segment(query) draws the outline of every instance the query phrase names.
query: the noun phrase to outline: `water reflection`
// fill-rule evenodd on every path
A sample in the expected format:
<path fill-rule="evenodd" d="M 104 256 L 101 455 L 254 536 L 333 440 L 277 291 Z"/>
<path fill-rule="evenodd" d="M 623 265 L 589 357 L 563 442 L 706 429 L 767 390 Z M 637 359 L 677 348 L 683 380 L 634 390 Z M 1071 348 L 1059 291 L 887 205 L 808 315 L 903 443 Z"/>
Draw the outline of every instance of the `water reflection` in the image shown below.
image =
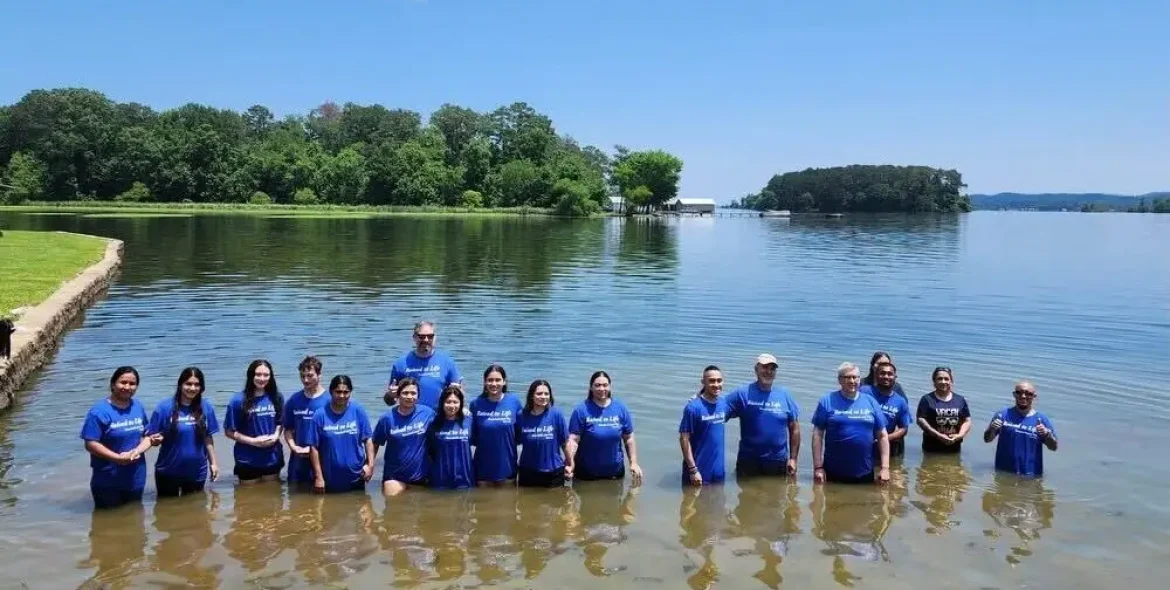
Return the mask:
<path fill-rule="evenodd" d="M 832 557 L 832 576 L 838 584 L 849 586 L 862 579 L 850 570 L 850 561 L 871 562 L 889 562 L 890 558 L 882 539 L 894 520 L 894 507 L 899 501 L 899 491 L 891 484 L 887 486 L 863 484 L 849 485 L 837 484 L 813 485 L 813 499 L 810 506 L 813 516 L 813 535 L 826 545 L 820 553 Z"/>
<path fill-rule="evenodd" d="M 436 560 L 436 555 L 432 546 L 427 543 L 423 531 L 428 525 L 429 517 L 440 510 L 432 510 L 424 512 L 426 504 L 426 494 L 416 491 L 406 493 L 387 499 L 377 531 L 377 542 L 382 553 L 388 556 L 394 572 L 394 585 L 401 587 L 414 587 L 434 576 Z"/>
<path fill-rule="evenodd" d="M 795 482 L 788 480 L 761 479 L 741 479 L 737 505 L 731 515 L 729 531 L 730 535 L 750 538 L 753 542 L 753 551 L 735 552 L 737 556 L 752 554 L 757 555 L 763 560 L 762 568 L 752 576 L 769 588 L 779 589 L 784 581 L 779 567 L 789 552 L 791 544 L 802 532 L 800 527 L 801 511 L 797 496 L 799 488 Z"/>
<path fill-rule="evenodd" d="M 439 581 L 455 580 L 467 575 L 468 548 L 476 527 L 472 498 L 477 490 L 430 494 L 422 497 L 420 509 L 427 513 L 427 526 L 422 528 L 422 538 L 424 546 L 429 548 L 433 555 L 433 573 Z"/>
<path fill-rule="evenodd" d="M 626 489 L 621 481 L 596 481 L 591 482 L 576 482 L 574 486 L 578 499 L 578 518 L 570 528 L 584 554 L 584 567 L 590 574 L 600 577 L 609 576 L 627 569 L 624 565 L 609 567 L 604 563 L 609 549 L 627 541 L 627 527 L 635 522 L 635 500 L 641 488 Z"/>
<path fill-rule="evenodd" d="M 229 555 L 241 564 L 246 572 L 255 573 L 263 571 L 284 548 L 284 536 L 289 533 L 298 534 L 304 529 L 299 514 L 284 511 L 284 496 L 275 483 L 254 484 L 235 487 L 231 529 L 224 535 L 224 545 Z"/>
<path fill-rule="evenodd" d="M 95 572 L 83 587 L 118 589 L 131 587 L 135 575 L 149 571 L 150 565 L 145 557 L 147 538 L 145 523 L 145 507 L 141 504 L 124 506 L 110 510 L 95 510 L 92 514 L 89 538 L 89 558 L 78 565 L 82 568 L 96 568 Z"/>
<path fill-rule="evenodd" d="M 960 455 L 925 455 L 916 475 L 916 484 L 915 489 L 918 499 L 913 500 L 912 504 L 923 513 L 928 524 L 926 533 L 940 536 L 961 523 L 953 518 L 972 480 L 970 475 L 962 463 Z"/>
<path fill-rule="evenodd" d="M 155 545 L 153 558 L 155 570 L 179 579 L 185 587 L 204 588 L 215 588 L 219 586 L 218 575 L 223 566 L 207 566 L 202 563 L 205 556 L 217 540 L 212 528 L 212 518 L 220 507 L 220 495 L 212 490 L 207 494 L 196 494 L 166 499 L 155 504 L 153 512 L 153 527 L 162 535 Z"/>
<path fill-rule="evenodd" d="M 308 582 L 315 586 L 344 580 L 365 570 L 370 564 L 370 558 L 380 550 L 375 533 L 376 514 L 369 494 L 355 493 L 326 496 L 301 492 L 290 494 L 288 511 L 299 528 L 295 533 L 290 530 L 285 539 L 297 547 L 296 567 Z"/>
<path fill-rule="evenodd" d="M 1054 492 L 1045 487 L 1041 479 L 1025 478 L 996 472 L 990 487 L 983 492 L 982 501 L 983 512 L 990 516 L 1000 530 L 984 530 L 984 536 L 997 540 L 1003 532 L 1014 536 L 1014 542 L 1009 541 L 1011 547 L 1004 560 L 1015 566 L 1024 558 L 1033 555 L 1032 545 L 1041 539 L 1041 532 L 1052 527 L 1055 514 L 1056 499 Z"/>
<path fill-rule="evenodd" d="M 684 567 L 687 582 L 690 587 L 697 590 L 712 587 L 719 579 L 719 569 L 714 559 L 714 548 L 723 541 L 729 531 L 729 526 L 724 484 L 697 487 L 689 486 L 683 489 L 679 510 L 680 544 L 685 548 L 697 553 L 702 561 L 698 567 L 691 565 Z"/>
<path fill-rule="evenodd" d="M 518 520 L 518 537 L 521 550 L 520 556 L 526 579 L 536 578 L 545 568 L 551 559 L 566 552 L 569 548 L 570 527 L 576 520 L 576 498 L 571 488 L 564 487 L 549 489 L 519 489 L 517 506 Z"/>

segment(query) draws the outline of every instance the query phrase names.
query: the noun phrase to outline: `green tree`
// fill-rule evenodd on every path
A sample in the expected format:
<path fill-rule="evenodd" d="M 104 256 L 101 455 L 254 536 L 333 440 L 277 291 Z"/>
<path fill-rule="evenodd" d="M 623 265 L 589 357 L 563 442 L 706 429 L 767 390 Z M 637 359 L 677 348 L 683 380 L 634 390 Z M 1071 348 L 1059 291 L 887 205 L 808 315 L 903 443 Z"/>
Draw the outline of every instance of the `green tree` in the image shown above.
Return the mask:
<path fill-rule="evenodd" d="M 31 200 L 37 200 L 43 197 L 45 190 L 46 171 L 45 166 L 34 157 L 17 151 L 11 158 L 1 178 L 0 195 L 6 204 L 18 204 Z"/>
<path fill-rule="evenodd" d="M 122 202 L 147 202 L 152 200 L 152 196 L 148 187 L 143 182 L 135 181 L 131 187 L 126 191 L 116 196 L 114 200 Z"/>
<path fill-rule="evenodd" d="M 623 195 L 627 195 L 629 191 L 638 187 L 646 187 L 651 192 L 646 204 L 656 209 L 677 196 L 683 161 L 668 153 L 660 150 L 629 152 L 619 147 L 619 155 L 615 160 L 613 167 L 613 176 Z"/>
<path fill-rule="evenodd" d="M 789 210 L 795 212 L 958 212 L 971 210 L 969 198 L 962 192 L 965 187 L 958 171 L 916 166 L 854 166 L 812 169 L 775 175 L 759 193 L 745 197 L 742 206 L 758 210 Z"/>

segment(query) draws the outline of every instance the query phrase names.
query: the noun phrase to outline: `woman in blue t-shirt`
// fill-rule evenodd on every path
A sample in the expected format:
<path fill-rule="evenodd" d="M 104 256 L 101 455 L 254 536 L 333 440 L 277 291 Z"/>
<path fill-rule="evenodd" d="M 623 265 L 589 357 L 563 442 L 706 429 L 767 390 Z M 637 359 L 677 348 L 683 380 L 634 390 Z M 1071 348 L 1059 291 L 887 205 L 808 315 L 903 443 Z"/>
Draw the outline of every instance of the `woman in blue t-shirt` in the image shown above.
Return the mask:
<path fill-rule="evenodd" d="M 279 391 L 271 364 L 267 360 L 260 359 L 252 362 L 247 369 L 245 387 L 230 400 L 224 419 L 225 436 L 235 442 L 233 453 L 235 461 L 234 472 L 242 484 L 263 481 L 279 481 L 279 474 L 284 465 L 283 446 L 279 443 L 281 435 L 281 422 L 284 400 Z"/>
<path fill-rule="evenodd" d="M 924 453 L 960 454 L 963 440 L 971 428 L 971 415 L 967 402 L 964 397 L 953 392 L 954 383 L 953 372 L 949 367 L 936 367 L 932 373 L 932 381 L 935 389 L 921 398 L 916 411 L 916 422 L 923 431 L 922 448 Z"/>
<path fill-rule="evenodd" d="M 444 388 L 440 395 L 440 415 L 436 417 L 429 430 L 427 437 L 428 470 L 427 485 L 434 489 L 454 490 L 471 488 L 476 484 L 472 462 L 472 447 L 473 421 L 470 415 L 464 415 L 464 395 L 461 385 L 455 384 Z"/>
<path fill-rule="evenodd" d="M 203 398 L 205 380 L 202 371 L 196 367 L 187 367 L 180 372 L 173 397 L 160 402 L 151 416 L 148 433 L 163 437 L 155 467 L 155 477 L 157 492 L 160 497 L 171 497 L 202 492 L 208 477 L 213 481 L 218 478 L 219 471 L 214 449 L 213 435 L 219 432 L 219 427 L 212 404 Z"/>
<path fill-rule="evenodd" d="M 566 477 L 572 477 L 572 464 L 567 452 L 567 426 L 565 418 L 559 409 L 555 407 L 551 386 L 547 381 L 541 379 L 532 382 L 528 390 L 525 405 L 516 423 L 516 441 L 522 448 L 518 462 L 518 486 L 523 487 L 563 487 Z"/>
<path fill-rule="evenodd" d="M 398 382 L 396 404 L 381 417 L 374 430 L 373 442 L 375 455 L 380 447 L 385 446 L 382 482 L 383 493 L 388 496 L 396 496 L 411 487 L 424 485 L 427 471 L 426 440 L 430 426 L 435 418 L 435 412 L 429 407 L 419 404 L 419 383 L 414 377 L 405 377 Z"/>
<path fill-rule="evenodd" d="M 371 438 L 372 434 L 369 419 L 363 407 L 350 399 L 353 389 L 352 381 L 348 375 L 335 375 L 329 385 L 330 403 L 314 412 L 309 424 L 303 433 L 305 444 L 310 448 L 309 459 L 314 476 L 313 490 L 317 493 L 331 493 L 364 490 L 366 484 L 372 477 L 376 452 Z"/>
<path fill-rule="evenodd" d="M 133 399 L 139 385 L 139 373 L 132 367 L 124 366 L 116 369 L 110 379 L 110 395 L 92 406 L 87 413 L 80 435 L 90 456 L 92 473 L 90 485 L 96 509 L 111 508 L 141 500 L 146 481 L 145 450 L 162 441 L 157 437 L 150 437 L 147 432 L 148 421 L 145 409 L 139 401 Z"/>
<path fill-rule="evenodd" d="M 518 456 L 516 446 L 515 425 L 523 407 L 518 398 L 507 391 L 506 373 L 503 367 L 493 364 L 483 371 L 483 391 L 470 405 L 470 412 L 473 422 L 473 436 L 472 443 L 475 448 L 473 463 L 478 487 L 499 487 L 511 485 L 515 479 Z"/>
<path fill-rule="evenodd" d="M 602 480 L 619 480 L 625 477 L 625 460 L 628 459 L 631 475 L 631 485 L 640 486 L 643 479 L 643 472 L 638 463 L 632 415 L 621 401 L 612 397 L 610 376 L 604 371 L 597 371 L 590 377 L 588 397 L 575 408 L 569 422 L 569 438 L 567 449 L 573 468 L 572 478 L 579 481 Z"/>

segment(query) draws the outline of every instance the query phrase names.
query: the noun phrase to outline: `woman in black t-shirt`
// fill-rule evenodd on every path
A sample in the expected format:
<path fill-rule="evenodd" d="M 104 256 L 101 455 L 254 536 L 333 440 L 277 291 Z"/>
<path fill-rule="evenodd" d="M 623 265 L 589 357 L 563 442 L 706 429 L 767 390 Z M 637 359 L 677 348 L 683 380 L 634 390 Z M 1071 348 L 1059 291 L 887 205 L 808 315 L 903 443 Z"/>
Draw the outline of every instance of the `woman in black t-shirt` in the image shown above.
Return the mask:
<path fill-rule="evenodd" d="M 962 441 L 971 428 L 971 414 L 966 400 L 960 395 L 953 393 L 953 373 L 949 367 L 937 367 L 931 375 L 935 390 L 922 397 L 917 407 L 916 420 L 923 432 L 922 449 L 924 453 L 943 453 L 956 454 L 960 452 Z"/>

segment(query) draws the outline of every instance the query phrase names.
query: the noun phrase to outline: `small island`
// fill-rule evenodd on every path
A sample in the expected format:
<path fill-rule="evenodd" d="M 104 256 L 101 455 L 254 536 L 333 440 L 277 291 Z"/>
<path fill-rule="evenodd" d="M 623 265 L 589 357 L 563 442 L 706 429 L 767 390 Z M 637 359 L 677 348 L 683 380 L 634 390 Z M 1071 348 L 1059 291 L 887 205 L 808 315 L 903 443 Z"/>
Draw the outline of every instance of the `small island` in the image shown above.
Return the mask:
<path fill-rule="evenodd" d="M 969 212 L 972 204 L 964 192 L 965 186 L 959 171 L 917 166 L 870 165 L 852 165 L 842 167 L 812 168 L 801 171 L 774 175 L 761 191 L 733 202 L 731 207 L 764 211 L 788 211 L 794 213 L 809 213 L 814 212 L 830 214 L 858 212 Z"/>
<path fill-rule="evenodd" d="M 255 104 L 242 112 L 192 103 L 160 112 L 140 103 L 119 103 L 94 90 L 69 88 L 31 91 L 15 104 L 0 107 L 0 205 L 46 202 L 72 206 L 143 209 L 183 207 L 200 208 L 295 206 L 324 214 L 333 209 L 389 212 L 397 210 L 437 212 L 499 210 L 578 216 L 594 215 L 624 199 L 632 206 L 655 206 L 677 196 L 681 160 L 660 150 L 632 151 L 617 145 L 612 154 L 557 132 L 550 118 L 521 101 L 485 113 L 445 103 L 427 117 L 413 110 L 383 106 L 325 102 L 306 114 L 278 117 L 265 106 Z"/>

